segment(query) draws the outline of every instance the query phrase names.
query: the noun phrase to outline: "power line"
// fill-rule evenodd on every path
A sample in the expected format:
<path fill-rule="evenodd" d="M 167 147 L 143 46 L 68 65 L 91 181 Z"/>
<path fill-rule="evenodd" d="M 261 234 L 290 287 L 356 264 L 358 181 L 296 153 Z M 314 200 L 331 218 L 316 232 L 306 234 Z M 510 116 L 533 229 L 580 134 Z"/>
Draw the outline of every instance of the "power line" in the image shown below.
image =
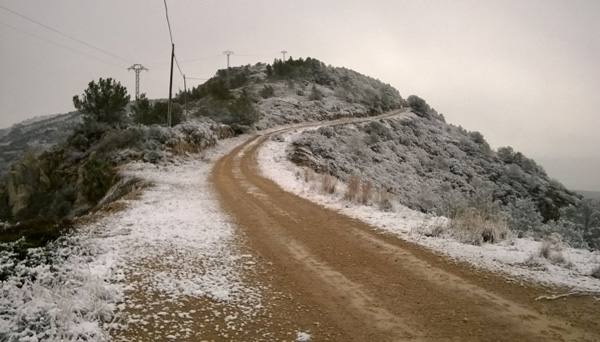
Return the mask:
<path fill-rule="evenodd" d="M 175 63 L 178 69 L 181 76 L 184 77 L 184 74 L 181 67 L 180 66 L 176 55 L 175 57 Z"/>
<path fill-rule="evenodd" d="M 120 68 L 123 66 L 113 62 L 104 60 L 86 52 L 80 51 L 73 48 L 56 42 L 42 37 L 32 33 L 5 23 L 0 22 L 0 24 L 5 26 L 18 32 L 19 33 L 24 34 L 39 40 L 72 52 L 78 54 L 91 58 L 106 64 Z"/>
<path fill-rule="evenodd" d="M 87 42 L 72 36 L 59 30 L 38 21 L 25 15 L 8 8 L 0 4 L 0 8 L 10 13 L 28 21 L 44 28 L 62 36 L 63 37 L 79 43 L 103 53 L 117 59 L 123 61 L 128 64 L 131 62 L 127 59 Z"/>

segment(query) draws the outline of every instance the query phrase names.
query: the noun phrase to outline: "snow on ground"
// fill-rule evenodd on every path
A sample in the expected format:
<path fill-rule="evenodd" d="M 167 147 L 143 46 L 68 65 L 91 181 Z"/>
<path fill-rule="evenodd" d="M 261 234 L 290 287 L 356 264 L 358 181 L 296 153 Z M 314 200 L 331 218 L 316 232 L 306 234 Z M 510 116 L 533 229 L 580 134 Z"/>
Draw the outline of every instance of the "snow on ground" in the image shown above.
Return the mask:
<path fill-rule="evenodd" d="M 600 280 L 589 276 L 593 268 L 600 265 L 600 253 L 580 249 L 568 248 L 563 250 L 564 257 L 571 264 L 570 268 L 555 265 L 538 258 L 536 265 L 527 264 L 527 260 L 539 251 L 542 242 L 517 238 L 497 244 L 484 244 L 480 246 L 464 244 L 450 238 L 428 237 L 420 233 L 424 227 L 438 224 L 445 219 L 424 214 L 395 203 L 393 211 L 387 212 L 379 210 L 375 207 L 351 203 L 343 199 L 343 184 L 337 187 L 342 189 L 332 195 L 321 193 L 315 183 L 305 183 L 303 174 L 304 170 L 288 160 L 286 151 L 291 141 L 297 137 L 301 131 L 297 130 L 290 133 L 284 133 L 281 138 L 267 140 L 259 151 L 258 159 L 262 173 L 277 183 L 285 190 L 362 221 L 385 232 L 394 234 L 406 240 L 422 245 L 460 261 L 465 261 L 477 267 L 499 273 L 517 281 L 524 279 L 549 285 L 569 288 L 574 291 L 583 291 L 600 292 Z"/>
<path fill-rule="evenodd" d="M 228 327 L 240 328 L 261 304 L 260 290 L 244 282 L 242 273 L 256 263 L 251 255 L 244 254 L 237 248 L 233 224 L 221 210 L 207 179 L 213 163 L 192 158 L 165 165 L 134 163 L 129 165 L 123 173 L 151 181 L 154 185 L 143 190 L 139 198 L 121 200 L 126 205 L 124 209 L 98 218 L 45 248 L 30 250 L 30 256 L 20 263 L 15 263 L 15 255 L 7 245 L 0 249 L 0 275 L 9 270 L 12 275 L 2 282 L 0 293 L 0 341 L 75 340 L 104 341 L 133 323 L 160 330 L 171 339 L 191 338 L 192 313 L 180 308 L 175 312 L 157 312 L 156 308 L 167 307 L 181 298 L 203 298 L 209 303 L 227 303 L 239 316 L 226 317 Z M 231 150 L 248 137 L 241 137 L 221 142 L 207 153 L 207 157 L 213 160 Z M 140 299 L 139 293 L 154 295 L 152 303 L 147 297 Z"/>

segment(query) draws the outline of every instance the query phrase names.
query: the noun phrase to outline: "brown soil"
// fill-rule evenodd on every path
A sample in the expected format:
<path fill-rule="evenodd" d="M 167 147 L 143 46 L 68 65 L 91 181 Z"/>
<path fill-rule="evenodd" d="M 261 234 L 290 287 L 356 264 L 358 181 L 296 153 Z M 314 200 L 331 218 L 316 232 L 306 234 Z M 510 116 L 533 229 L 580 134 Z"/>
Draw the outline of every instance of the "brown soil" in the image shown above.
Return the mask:
<path fill-rule="evenodd" d="M 552 301 L 535 301 L 536 297 L 556 290 L 525 283 L 510 282 L 500 275 L 474 269 L 468 265 L 451 261 L 424 248 L 380 232 L 365 224 L 286 192 L 273 182 L 262 177 L 257 169 L 256 153 L 262 142 L 270 135 L 252 138 L 216 163 L 212 178 L 225 210 L 236 219 L 247 246 L 263 260 L 264 273 L 262 281 L 267 281 L 273 292 L 281 294 L 268 320 L 284 322 L 297 321 L 297 326 L 311 333 L 314 341 L 330 340 L 345 341 L 600 341 L 600 302 L 588 297 L 567 297 Z M 279 341 L 285 337 L 278 335 L 272 338 Z M 247 340 L 255 339 L 246 335 Z"/>

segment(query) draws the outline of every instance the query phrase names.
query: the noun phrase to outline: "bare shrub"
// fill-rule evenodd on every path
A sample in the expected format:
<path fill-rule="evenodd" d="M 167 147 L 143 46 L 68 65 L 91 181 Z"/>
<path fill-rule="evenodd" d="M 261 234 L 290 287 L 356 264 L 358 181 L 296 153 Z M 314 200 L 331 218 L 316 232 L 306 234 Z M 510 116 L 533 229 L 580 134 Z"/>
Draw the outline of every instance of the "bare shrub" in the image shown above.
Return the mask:
<path fill-rule="evenodd" d="M 377 203 L 379 210 L 385 211 L 387 212 L 392 211 L 393 207 L 392 200 L 392 196 L 388 191 L 380 189 L 377 193 Z"/>
<path fill-rule="evenodd" d="M 563 245 L 560 236 L 557 234 L 553 234 L 543 241 L 538 251 L 538 255 L 537 256 L 545 259 L 549 261 L 553 264 L 568 264 L 562 252 L 563 250 Z"/>
<path fill-rule="evenodd" d="M 332 194 L 335 193 L 337 184 L 337 178 L 328 174 L 324 174 L 321 178 L 321 191 L 328 194 Z"/>
<path fill-rule="evenodd" d="M 600 265 L 597 265 L 592 271 L 590 275 L 591 275 L 591 277 L 598 279 L 600 279 Z"/>
<path fill-rule="evenodd" d="M 372 196 L 372 192 L 373 188 L 372 183 L 369 181 L 365 181 L 363 182 L 362 182 L 360 187 L 359 202 L 360 203 L 364 205 L 368 204 L 368 203 Z"/>
<path fill-rule="evenodd" d="M 411 230 L 411 232 L 429 237 L 440 237 L 448 234 L 449 230 L 449 222 L 443 218 L 439 217 L 435 219 L 430 221 L 425 221 L 416 227 Z"/>
<path fill-rule="evenodd" d="M 360 178 L 357 176 L 351 176 L 349 179 L 347 189 L 343 199 L 345 199 L 349 201 L 355 201 L 358 195 L 360 188 Z"/>
<path fill-rule="evenodd" d="M 306 183 L 310 183 L 314 181 L 316 177 L 315 178 L 315 173 L 312 169 L 308 168 L 304 168 L 303 170 L 303 174 L 304 182 Z"/>
<path fill-rule="evenodd" d="M 488 216 L 474 208 L 467 208 L 456 215 L 450 222 L 450 234 L 460 242 L 476 245 L 480 245 L 483 243 L 495 243 L 504 240 L 510 236 L 510 230 L 505 220 L 499 216 Z"/>

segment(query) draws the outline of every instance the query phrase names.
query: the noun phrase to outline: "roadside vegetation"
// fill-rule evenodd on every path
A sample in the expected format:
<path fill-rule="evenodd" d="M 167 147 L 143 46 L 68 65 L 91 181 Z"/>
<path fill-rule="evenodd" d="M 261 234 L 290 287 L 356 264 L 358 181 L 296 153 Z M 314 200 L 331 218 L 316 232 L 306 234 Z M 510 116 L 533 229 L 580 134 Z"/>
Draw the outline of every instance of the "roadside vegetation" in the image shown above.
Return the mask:
<path fill-rule="evenodd" d="M 0 221 L 3 227 L 0 236 L 1 241 L 13 241 L 25 235 L 33 246 L 42 244 L 61 235 L 72 219 L 116 199 L 139 185 L 135 180 L 123 179 L 116 168 L 130 161 L 139 160 L 155 163 L 174 154 L 197 152 L 215 144 L 216 140 L 234 134 L 228 127 L 209 121 L 184 123 L 181 107 L 175 103 L 173 111 L 174 122 L 179 125 L 165 128 L 167 107 L 165 102 L 151 102 L 144 96 L 130 105 L 130 98 L 125 88 L 114 79 L 101 79 L 91 82 L 81 95 L 73 96 L 74 107 L 81 113 L 82 120 L 65 142 L 39 154 L 27 153 L 12 165 L 0 182 Z"/>
<path fill-rule="evenodd" d="M 446 217 L 450 220 L 442 226 L 427 230 L 425 234 L 432 236 L 451 236 L 460 241 L 471 244 L 494 243 L 513 237 L 530 237 L 537 240 L 545 240 L 553 236 L 566 245 L 573 247 L 600 250 L 600 201 L 583 198 L 549 177 L 540 165 L 508 146 L 493 151 L 480 132 L 473 132 L 445 123 L 444 117 L 418 96 L 409 96 L 407 102 L 415 115 L 411 118 L 395 119 L 390 118 L 362 124 L 326 127 L 303 133 L 293 142 L 289 157 L 295 163 L 321 174 L 334 177 L 345 185 L 345 199 L 356 203 L 376 205 L 381 208 L 389 208 L 390 198 L 411 209 Z"/>

